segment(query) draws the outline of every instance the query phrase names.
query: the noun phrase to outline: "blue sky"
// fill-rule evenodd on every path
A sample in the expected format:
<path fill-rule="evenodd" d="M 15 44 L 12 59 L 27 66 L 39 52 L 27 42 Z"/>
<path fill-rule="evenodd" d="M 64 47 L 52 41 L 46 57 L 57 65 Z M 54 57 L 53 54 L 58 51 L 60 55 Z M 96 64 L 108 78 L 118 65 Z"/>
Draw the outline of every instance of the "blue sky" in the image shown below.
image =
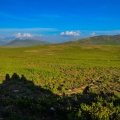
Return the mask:
<path fill-rule="evenodd" d="M 57 42 L 66 40 L 71 39 L 76 39 L 89 36 L 100 35 L 105 34 L 107 35 L 120 34 L 120 0 L 0 0 L 0 37 L 12 36 L 21 37 L 34 37 L 48 40 L 53 42 Z"/>

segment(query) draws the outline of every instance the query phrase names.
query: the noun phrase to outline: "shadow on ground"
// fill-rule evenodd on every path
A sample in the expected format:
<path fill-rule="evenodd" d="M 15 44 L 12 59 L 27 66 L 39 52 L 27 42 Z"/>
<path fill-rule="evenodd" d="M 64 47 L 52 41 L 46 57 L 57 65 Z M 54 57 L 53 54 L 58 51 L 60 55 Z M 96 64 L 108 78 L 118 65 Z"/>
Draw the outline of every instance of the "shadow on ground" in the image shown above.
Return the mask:
<path fill-rule="evenodd" d="M 100 93 L 99 95 L 91 93 L 89 93 L 89 87 L 87 86 L 83 92 L 83 94 L 75 94 L 68 96 L 64 94 L 61 96 L 55 94 L 50 91 L 45 89 L 40 86 L 36 86 L 33 82 L 29 80 L 27 80 L 23 74 L 21 77 L 15 73 L 10 77 L 9 74 L 6 74 L 5 80 L 3 82 L 0 86 L 0 120 L 76 120 L 83 117 L 83 120 L 84 120 L 84 116 L 86 116 L 86 119 L 92 120 L 92 118 L 89 114 L 87 117 L 86 115 L 89 113 L 82 111 L 84 115 L 79 116 L 79 109 L 81 108 L 81 104 L 92 105 L 93 102 L 96 102 L 96 98 L 99 96 L 104 97 L 102 98 L 106 97 L 106 95 L 104 93 Z M 114 96 L 114 94 L 108 94 L 107 96 Z M 117 103 L 116 103 L 117 105 L 119 104 Z"/>

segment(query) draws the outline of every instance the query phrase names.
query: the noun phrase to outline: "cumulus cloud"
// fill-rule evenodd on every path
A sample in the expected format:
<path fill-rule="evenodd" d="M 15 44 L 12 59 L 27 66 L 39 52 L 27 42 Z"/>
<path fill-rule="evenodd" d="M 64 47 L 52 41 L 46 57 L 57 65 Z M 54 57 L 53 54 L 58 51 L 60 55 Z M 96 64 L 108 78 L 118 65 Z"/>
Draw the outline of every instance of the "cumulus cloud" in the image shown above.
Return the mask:
<path fill-rule="evenodd" d="M 43 38 L 44 37 L 40 34 L 36 34 L 26 33 L 16 33 L 18 34 L 13 34 L 15 35 L 11 36 L 17 39 L 23 39 L 21 40 L 28 39 L 38 39 L 38 40 Z"/>
<path fill-rule="evenodd" d="M 22 34 L 20 33 L 18 33 L 15 35 L 13 36 L 20 38 L 18 37 L 22 37 Z"/>
<path fill-rule="evenodd" d="M 63 36 L 80 36 L 80 33 L 82 32 L 78 31 L 74 32 L 76 31 L 67 31 L 65 32 L 61 32 L 60 35 Z"/>
<path fill-rule="evenodd" d="M 23 33 L 23 37 L 33 37 L 33 35 L 29 33 L 25 33 L 24 35 Z"/>
<path fill-rule="evenodd" d="M 96 34 L 97 33 L 93 32 L 89 35 L 94 36 L 96 36 Z"/>
<path fill-rule="evenodd" d="M 20 33 L 16 33 L 18 34 L 13 35 L 18 38 L 22 38 L 26 37 L 30 38 L 34 36 L 33 34 L 27 33 L 22 34 Z"/>

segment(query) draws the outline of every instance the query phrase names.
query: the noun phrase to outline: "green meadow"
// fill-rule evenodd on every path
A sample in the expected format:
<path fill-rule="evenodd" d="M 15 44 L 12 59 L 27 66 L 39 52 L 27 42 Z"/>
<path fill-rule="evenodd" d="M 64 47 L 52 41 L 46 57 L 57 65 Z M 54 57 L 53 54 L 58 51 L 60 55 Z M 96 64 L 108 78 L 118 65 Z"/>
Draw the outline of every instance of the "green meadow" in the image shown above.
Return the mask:
<path fill-rule="evenodd" d="M 98 80 L 102 81 L 102 85 L 106 87 L 106 83 L 111 84 L 111 81 L 117 80 L 117 82 L 120 82 L 120 46 L 112 46 L 108 45 L 104 46 L 96 46 L 98 45 L 91 46 L 87 45 L 87 46 L 74 45 L 56 44 L 52 44 L 50 45 L 46 45 L 30 47 L 15 48 L 9 47 L 0 47 L 0 81 L 2 84 L 2 81 L 7 73 L 11 76 L 14 73 L 21 75 L 23 74 L 26 78 L 34 82 L 36 85 L 41 86 L 44 88 L 49 89 L 53 92 L 57 93 L 61 93 L 65 92 L 69 94 L 68 90 L 70 89 L 71 90 L 76 89 L 75 93 L 76 91 L 77 93 L 77 89 L 83 86 L 89 85 L 94 82 Z M 115 89 L 115 92 L 118 88 L 114 89 L 113 88 L 113 92 Z"/>
<path fill-rule="evenodd" d="M 82 46 L 78 45 L 52 44 L 50 45 L 46 45 L 30 47 L 15 48 L 9 47 L 1 47 L 0 50 L 0 106 L 1 111 L 0 114 L 1 119 L 20 120 L 38 120 L 42 119 L 49 120 L 120 120 L 120 52 L 120 46 L 117 45 L 113 46 L 108 45 L 102 46 L 98 45 L 90 46 L 86 45 Z"/>

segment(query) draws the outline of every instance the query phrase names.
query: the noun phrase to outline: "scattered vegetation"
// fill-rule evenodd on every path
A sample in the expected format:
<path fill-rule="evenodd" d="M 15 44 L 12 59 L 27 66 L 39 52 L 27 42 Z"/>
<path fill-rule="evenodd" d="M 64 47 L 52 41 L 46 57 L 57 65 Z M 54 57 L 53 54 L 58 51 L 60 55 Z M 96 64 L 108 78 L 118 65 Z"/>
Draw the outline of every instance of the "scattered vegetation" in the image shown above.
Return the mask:
<path fill-rule="evenodd" d="M 7 73 L 5 79 L 1 85 L 0 86 L 0 119 L 5 119 L 14 120 L 18 119 L 19 120 L 38 120 L 42 119 L 49 120 L 80 120 L 78 119 L 85 120 L 119 120 L 120 118 L 120 97 L 116 96 L 114 93 L 110 93 L 102 91 L 97 91 L 97 93 L 91 91 L 89 86 L 86 87 L 83 91 L 83 93 L 67 95 L 63 93 L 61 96 L 55 94 L 49 90 L 44 89 L 40 86 L 36 86 L 33 82 L 26 79 L 24 75 L 23 74 L 20 78 L 15 72 L 11 77 Z"/>
<path fill-rule="evenodd" d="M 94 89 L 101 89 L 105 90 L 106 89 L 111 91 L 109 92 L 119 92 L 120 88 L 119 84 L 120 82 L 120 53 L 119 55 L 120 47 L 118 46 L 88 46 L 66 45 L 61 45 L 57 44 L 59 45 L 48 45 L 31 47 L 19 48 L 0 48 L 0 79 L 1 83 L 4 78 L 6 73 L 8 73 L 11 75 L 16 72 L 16 73 L 20 74 L 24 74 L 28 79 L 33 81 L 35 85 L 39 85 L 46 89 L 48 89 L 55 93 L 57 93 L 61 94 L 64 92 L 70 94 L 68 93 L 78 92 L 84 89 L 84 87 L 85 87 L 90 84 Z"/>
<path fill-rule="evenodd" d="M 61 120 L 65 119 L 72 120 L 77 120 L 79 119 L 84 120 L 88 119 L 93 120 L 120 120 L 120 56 L 119 52 L 120 50 L 120 46 L 115 46 L 109 45 L 99 46 L 95 45 L 83 46 L 63 44 L 58 44 L 56 45 L 48 45 L 29 47 L 19 48 L 15 48 L 1 47 L 0 50 L 0 113 L 0 119 L 9 119 L 13 120 L 16 119 L 21 120 L 30 119 L 34 120 L 38 119 L 53 120 Z"/>

